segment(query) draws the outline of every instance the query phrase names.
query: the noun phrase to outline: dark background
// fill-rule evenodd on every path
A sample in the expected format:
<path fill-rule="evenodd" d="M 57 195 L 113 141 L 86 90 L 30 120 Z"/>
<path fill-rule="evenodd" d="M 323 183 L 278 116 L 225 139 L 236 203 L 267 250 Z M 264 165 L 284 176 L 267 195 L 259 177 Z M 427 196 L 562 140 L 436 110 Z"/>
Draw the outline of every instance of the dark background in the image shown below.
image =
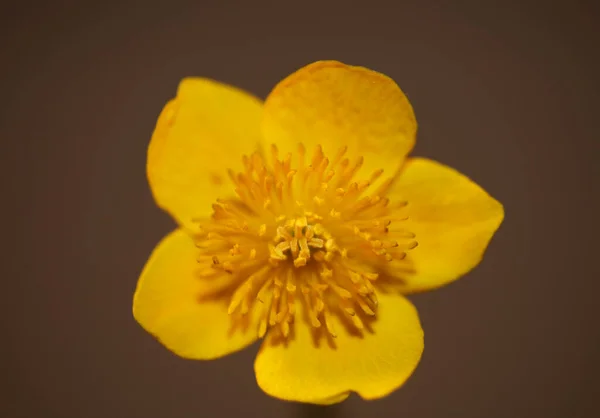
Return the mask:
<path fill-rule="evenodd" d="M 344 417 L 600 417 L 598 297 L 600 288 L 598 232 L 599 128 L 598 8 L 590 1 L 430 2 L 322 2 L 159 2 L 131 3 L 50 1 L 2 6 L 1 17 L 0 115 L 2 223 L 0 382 L 0 416 L 65 418 L 293 416 L 293 406 L 265 396 L 255 384 L 253 361 L 257 346 L 215 362 L 192 362 L 176 358 L 145 333 L 131 317 L 131 299 L 138 275 L 155 243 L 174 226 L 168 216 L 155 207 L 145 179 L 145 152 L 157 115 L 184 75 L 203 75 L 230 83 L 264 97 L 276 82 L 299 67 L 319 59 L 335 59 L 376 69 L 394 78 L 412 100 L 420 126 L 416 154 L 437 159 L 469 175 L 505 205 L 506 217 L 481 266 L 463 279 L 443 289 L 411 298 L 419 309 L 426 335 L 424 360 L 405 386 L 386 399 L 368 403 L 353 395 L 338 411 Z"/>

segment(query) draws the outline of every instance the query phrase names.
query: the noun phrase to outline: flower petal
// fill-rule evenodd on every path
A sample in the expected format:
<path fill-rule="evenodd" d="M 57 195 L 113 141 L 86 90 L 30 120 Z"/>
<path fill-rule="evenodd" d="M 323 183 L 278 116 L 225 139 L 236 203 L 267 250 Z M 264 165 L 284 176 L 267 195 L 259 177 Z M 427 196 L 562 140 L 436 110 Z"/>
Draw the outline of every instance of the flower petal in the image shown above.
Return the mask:
<path fill-rule="evenodd" d="M 166 236 L 154 250 L 141 274 L 134 297 L 133 312 L 135 318 L 145 330 L 152 334 L 171 351 L 182 357 L 194 359 L 211 359 L 220 357 L 243 348 L 256 340 L 256 327 L 247 330 L 237 329 L 232 333 L 231 319 L 227 312 L 227 304 L 222 301 L 201 301 L 200 297 L 207 287 L 195 274 L 197 251 L 193 241 L 183 230 L 179 229 Z"/>
<path fill-rule="evenodd" d="M 391 270 L 391 274 L 402 279 L 404 283 L 403 292 L 424 291 L 444 285 L 460 277 L 475 267 L 481 260 L 488 244 L 503 220 L 504 214 L 503 206 L 470 179 L 451 168 L 431 160 L 420 158 L 412 158 L 408 160 L 390 194 L 392 199 L 407 200 L 409 220 L 402 226 L 416 234 L 417 247 L 409 252 L 407 258 L 412 264 L 410 269 L 402 268 L 402 264 L 398 263 L 399 270 Z"/>
<path fill-rule="evenodd" d="M 279 83 L 272 91 L 264 103 L 263 133 L 266 143 L 275 143 L 282 151 L 295 153 L 298 143 L 302 142 L 310 154 L 317 144 L 321 145 L 326 155 L 333 158 L 342 146 L 348 145 L 347 155 L 352 161 L 360 156 L 364 156 L 363 175 L 370 175 L 374 170 L 383 169 L 392 174 L 397 170 L 403 159 L 414 146 L 417 126 L 413 110 L 407 98 L 394 81 L 383 74 L 361 67 L 351 66 L 335 61 L 319 61 L 300 69 Z"/>
<path fill-rule="evenodd" d="M 393 294 L 378 294 L 379 303 L 376 321 L 372 322 L 372 332 L 365 331 L 362 337 L 342 332 L 344 326 L 339 322 L 335 324 L 339 331 L 334 341 L 335 347 L 323 342 L 317 347 L 314 343 L 309 326 L 300 320 L 294 324 L 294 338 L 287 345 L 277 344 L 270 333 L 262 346 L 255 361 L 255 370 L 258 384 L 269 395 L 286 400 L 323 404 L 339 402 L 346 398 L 350 391 L 356 391 L 363 399 L 374 399 L 386 396 L 403 384 L 413 372 L 420 360 L 423 349 L 423 333 L 416 309 L 408 300 L 401 296 Z"/>
<path fill-rule="evenodd" d="M 231 194 L 233 190 L 226 170 L 230 168 L 237 172 L 242 170 L 242 154 L 250 154 L 256 150 L 260 136 L 260 122 L 262 115 L 262 104 L 260 100 L 247 93 L 230 86 L 203 78 L 186 78 L 181 81 L 176 98 L 167 103 L 160 115 L 148 149 L 147 172 L 150 185 L 157 204 L 172 214 L 181 225 L 189 227 L 192 218 L 205 216 L 211 214 L 211 205 L 216 198 Z"/>

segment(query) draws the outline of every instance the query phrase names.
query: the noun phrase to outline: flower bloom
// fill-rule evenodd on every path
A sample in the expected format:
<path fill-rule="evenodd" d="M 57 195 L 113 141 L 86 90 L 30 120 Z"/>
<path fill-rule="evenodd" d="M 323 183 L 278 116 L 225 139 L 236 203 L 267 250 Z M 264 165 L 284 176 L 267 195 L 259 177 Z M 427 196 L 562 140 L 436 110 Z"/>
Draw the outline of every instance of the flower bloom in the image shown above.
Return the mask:
<path fill-rule="evenodd" d="M 148 149 L 147 174 L 156 203 L 174 217 L 179 226 L 156 246 L 141 274 L 133 301 L 134 318 L 172 352 L 185 358 L 206 360 L 221 357 L 264 338 L 254 366 L 258 385 L 267 393 L 280 399 L 320 404 L 342 402 L 353 390 L 366 400 L 384 397 L 403 384 L 416 368 L 424 349 L 423 333 L 416 309 L 403 295 L 440 287 L 462 276 L 477 265 L 503 218 L 503 206 L 463 174 L 432 160 L 406 157 L 415 144 L 417 125 L 411 104 L 395 82 L 381 73 L 332 61 L 319 61 L 302 68 L 279 83 L 264 102 L 231 86 L 200 78 L 186 78 L 180 83 L 176 97 L 167 103 L 159 118 Z"/>

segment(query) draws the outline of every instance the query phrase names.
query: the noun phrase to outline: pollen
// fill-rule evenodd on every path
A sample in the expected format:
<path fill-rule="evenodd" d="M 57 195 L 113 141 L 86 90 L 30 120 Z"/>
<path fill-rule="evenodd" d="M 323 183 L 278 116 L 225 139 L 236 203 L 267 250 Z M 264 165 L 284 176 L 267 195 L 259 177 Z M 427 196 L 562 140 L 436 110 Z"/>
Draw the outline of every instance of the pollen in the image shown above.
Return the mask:
<path fill-rule="evenodd" d="M 374 171 L 367 179 L 354 180 L 363 163 L 362 157 L 351 161 L 346 155 L 347 149 L 343 146 L 330 160 L 318 145 L 309 159 L 303 145 L 299 145 L 294 163 L 291 154 L 280 157 L 277 147 L 271 146 L 269 159 L 258 153 L 243 158 L 244 171 L 237 173 L 229 170 L 229 178 L 235 188 L 236 196 L 217 200 L 214 204 L 212 218 L 199 221 L 199 230 L 195 237 L 198 250 L 198 276 L 214 285 L 215 294 L 227 299 L 229 313 L 234 324 L 251 315 L 259 338 L 272 331 L 287 340 L 294 326 L 308 326 L 316 332 L 334 338 L 341 332 L 360 332 L 377 314 L 377 292 L 391 265 L 404 263 L 408 252 L 417 246 L 416 236 L 404 227 L 407 217 L 407 201 L 393 202 L 387 197 L 394 178 L 383 179 L 383 170 Z"/>

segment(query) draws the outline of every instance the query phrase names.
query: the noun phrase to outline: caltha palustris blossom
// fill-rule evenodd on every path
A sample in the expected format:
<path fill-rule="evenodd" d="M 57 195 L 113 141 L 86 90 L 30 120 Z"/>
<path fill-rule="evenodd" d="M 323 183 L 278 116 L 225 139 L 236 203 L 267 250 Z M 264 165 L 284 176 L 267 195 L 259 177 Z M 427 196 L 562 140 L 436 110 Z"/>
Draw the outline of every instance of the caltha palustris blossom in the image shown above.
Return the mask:
<path fill-rule="evenodd" d="M 278 84 L 264 102 L 236 88 L 205 78 L 184 78 L 174 99 L 167 103 L 159 118 L 148 149 L 147 174 L 156 203 L 169 212 L 180 226 L 158 244 L 140 275 L 132 310 L 137 321 L 171 351 L 187 359 L 212 360 L 264 339 L 254 365 L 258 385 L 269 395 L 287 400 L 321 404 L 340 402 L 356 391 L 364 400 L 384 397 L 403 384 L 417 367 L 425 344 L 417 311 L 404 295 L 439 287 L 462 276 L 476 266 L 503 218 L 503 206 L 467 177 L 433 160 L 408 156 L 415 143 L 417 125 L 411 104 L 394 81 L 378 72 L 333 61 L 319 61 L 296 71 Z"/>

